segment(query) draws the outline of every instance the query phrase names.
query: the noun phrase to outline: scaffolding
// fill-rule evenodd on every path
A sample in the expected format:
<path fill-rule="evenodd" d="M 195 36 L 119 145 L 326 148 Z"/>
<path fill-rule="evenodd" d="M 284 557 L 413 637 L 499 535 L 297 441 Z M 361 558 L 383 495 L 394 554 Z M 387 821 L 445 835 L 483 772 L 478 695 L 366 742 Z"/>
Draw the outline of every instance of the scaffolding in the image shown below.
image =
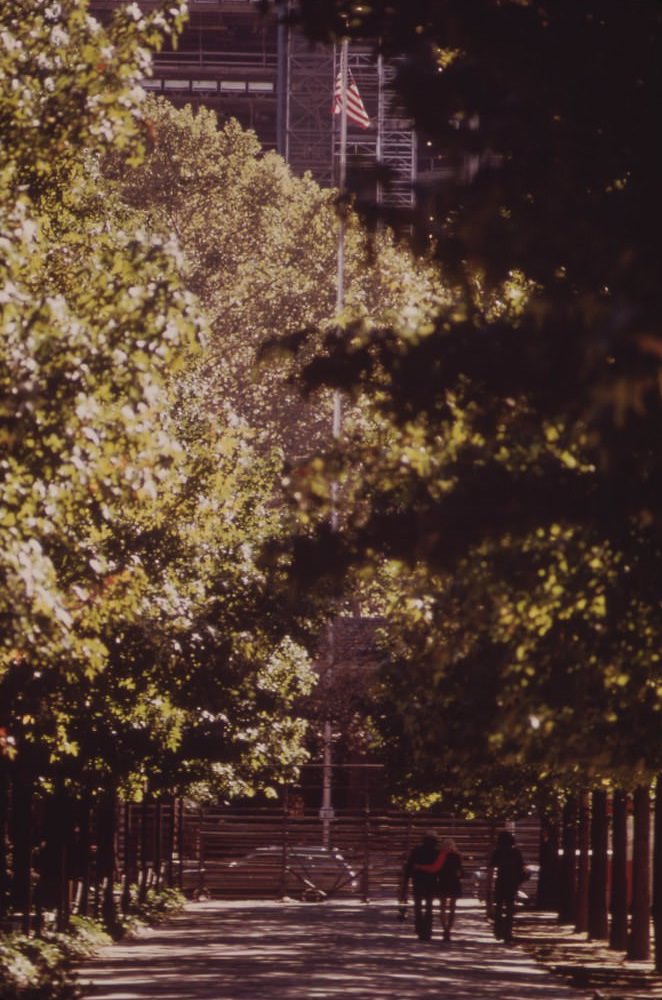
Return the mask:
<path fill-rule="evenodd" d="M 347 139 L 349 187 L 360 197 L 376 199 L 382 205 L 391 207 L 412 207 L 414 200 L 417 158 L 416 137 L 412 122 L 402 112 L 398 106 L 393 86 L 397 67 L 373 55 L 371 48 L 355 45 L 350 48 L 348 61 L 350 70 L 372 123 L 368 130 L 350 126 Z M 290 31 L 278 58 L 286 60 L 286 108 L 284 118 L 285 134 L 282 145 L 288 162 L 295 173 L 302 174 L 308 169 L 320 184 L 330 186 L 337 184 L 339 153 L 339 134 L 332 111 L 334 84 L 339 68 L 339 46 L 333 49 L 313 46 L 296 32 Z M 378 178 L 380 166 L 383 170 L 382 180 Z"/>
<path fill-rule="evenodd" d="M 378 61 L 378 121 L 376 159 L 387 168 L 388 178 L 377 183 L 377 202 L 390 207 L 414 207 L 418 157 L 416 133 L 412 122 L 401 109 L 393 86 L 397 70 L 396 64 L 384 61 L 380 54 Z"/>
<path fill-rule="evenodd" d="M 296 31 L 289 30 L 285 41 L 284 50 L 279 52 L 279 59 L 284 60 L 286 65 L 286 86 L 285 135 L 282 144 L 287 162 L 298 176 L 309 170 L 320 185 L 332 186 L 334 181 L 333 152 L 333 120 L 331 112 L 335 63 L 333 50 L 319 46 L 313 46 Z"/>
<path fill-rule="evenodd" d="M 265 149 L 278 149 L 298 176 L 308 172 L 323 186 L 336 185 L 339 154 L 338 116 L 332 115 L 332 102 L 339 57 L 337 47 L 313 45 L 286 21 L 290 0 L 278 0 L 275 13 L 264 17 L 255 0 L 189 0 L 190 16 L 175 48 L 168 44 L 155 56 L 153 77 L 143 82 L 146 89 L 164 96 L 178 107 L 187 104 L 214 109 L 221 124 L 234 117 L 245 127 L 254 129 Z M 374 56 L 371 46 L 353 43 L 349 48 L 349 66 L 373 125 L 367 131 L 350 124 L 347 149 L 349 186 L 361 200 L 380 202 L 383 206 L 410 207 L 413 203 L 417 169 L 416 137 L 412 123 L 398 108 L 393 85 L 397 66 Z M 90 9 L 105 22 L 123 0 L 90 0 Z M 378 183 L 376 167 L 381 166 L 386 179 Z M 155 0 L 139 0 L 146 9 L 155 6 Z"/>

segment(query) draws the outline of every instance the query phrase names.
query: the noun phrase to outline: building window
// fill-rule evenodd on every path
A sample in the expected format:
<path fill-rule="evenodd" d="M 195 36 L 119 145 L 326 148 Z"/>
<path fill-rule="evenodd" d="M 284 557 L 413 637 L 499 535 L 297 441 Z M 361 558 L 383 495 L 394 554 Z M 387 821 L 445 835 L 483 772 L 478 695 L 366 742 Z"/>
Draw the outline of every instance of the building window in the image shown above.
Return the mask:
<path fill-rule="evenodd" d="M 246 81 L 234 81 L 222 80 L 220 83 L 220 88 L 222 92 L 230 92 L 237 93 L 246 91 Z"/>

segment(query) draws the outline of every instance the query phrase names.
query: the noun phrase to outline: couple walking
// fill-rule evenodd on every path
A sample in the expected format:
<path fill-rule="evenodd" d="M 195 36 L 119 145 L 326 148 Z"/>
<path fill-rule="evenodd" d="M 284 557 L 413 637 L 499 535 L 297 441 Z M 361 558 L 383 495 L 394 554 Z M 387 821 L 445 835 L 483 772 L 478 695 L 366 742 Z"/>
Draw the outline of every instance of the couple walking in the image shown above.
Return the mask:
<path fill-rule="evenodd" d="M 420 941 L 431 941 L 433 917 L 433 905 L 436 897 L 440 898 L 440 916 L 444 941 L 450 941 L 455 916 L 456 902 L 461 894 L 462 861 L 453 840 L 449 838 L 441 840 L 433 830 L 424 835 L 423 842 L 411 851 L 404 867 L 400 894 L 401 914 L 404 914 L 409 884 L 411 880 L 414 903 L 415 928 Z"/>

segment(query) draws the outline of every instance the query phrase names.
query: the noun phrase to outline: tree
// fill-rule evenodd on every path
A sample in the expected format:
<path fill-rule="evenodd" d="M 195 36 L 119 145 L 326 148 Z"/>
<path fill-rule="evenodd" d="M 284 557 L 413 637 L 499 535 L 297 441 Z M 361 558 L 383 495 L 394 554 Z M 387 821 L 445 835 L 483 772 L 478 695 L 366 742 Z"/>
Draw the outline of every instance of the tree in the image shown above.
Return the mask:
<path fill-rule="evenodd" d="M 180 9 L 143 15 L 135 4 L 120 10 L 107 32 L 88 14 L 84 2 L 9 4 L 1 14 L 0 118 L 10 143 L 1 150 L 0 236 L 0 430 L 5 450 L 0 467 L 1 596 L 0 699 L 2 710 L 0 817 L 3 881 L 7 865 L 6 836 L 13 838 L 12 896 L 29 926 L 31 899 L 32 800 L 38 794 L 61 820 L 44 832 L 38 904 L 67 908 L 58 871 L 74 817 L 73 800 L 94 801 L 105 818 L 98 873 L 105 877 L 104 914 L 114 924 L 112 827 L 117 790 L 134 797 L 151 790 L 182 791 L 203 780 L 225 795 L 267 787 L 301 762 L 304 725 L 295 712 L 295 700 L 310 689 L 311 675 L 302 645 L 306 614 L 286 613 L 282 573 L 258 566 L 259 547 L 284 526 L 273 496 L 273 460 L 253 452 L 249 432 L 230 426 L 206 405 L 208 385 L 203 381 L 205 319 L 179 278 L 181 262 L 176 244 L 146 229 L 108 187 L 100 168 L 110 151 L 121 150 L 127 165 L 140 161 L 144 93 L 138 84 L 149 70 L 149 49 L 182 18 Z M 6 799 L 12 794 L 12 828 L 7 827 Z"/>
<path fill-rule="evenodd" d="M 106 177 L 130 209 L 149 226 L 176 234 L 182 249 L 181 280 L 198 295 L 211 321 L 211 349 L 196 377 L 203 381 L 205 405 L 249 424 L 266 451 L 279 446 L 289 463 L 291 484 L 306 474 L 306 456 L 330 439 L 332 405 L 328 393 L 305 399 L 293 383 L 306 358 L 325 353 L 324 334 L 334 337 L 337 222 L 334 192 L 321 190 L 309 177 L 296 179 L 279 156 L 261 151 L 254 135 L 232 121 L 220 130 L 211 111 L 173 108 L 166 100 L 147 101 L 148 154 L 139 169 L 128 170 L 113 159 L 106 166 Z M 412 331 L 430 316 L 447 295 L 437 273 L 425 259 L 416 259 L 386 231 L 369 240 L 353 212 L 349 214 L 347 243 L 347 307 L 341 321 L 359 333 L 406 314 Z M 354 426 L 358 435 L 372 434 L 360 397 L 344 404 L 344 426 Z M 333 672 L 335 697 L 348 706 L 354 693 L 341 681 L 337 667 Z M 309 717 L 322 699 L 328 711 L 328 693 L 322 683 L 322 694 L 305 704 Z M 300 612 L 310 596 L 300 587 L 294 595 Z M 329 486 L 320 480 L 321 495 L 312 507 L 323 507 Z M 304 520 L 314 520 L 315 511 L 299 512 Z M 303 351 L 293 355 L 291 345 L 304 343 Z"/>
<path fill-rule="evenodd" d="M 483 707 L 500 751 L 567 770 L 574 755 L 576 774 L 591 782 L 648 783 L 659 760 L 659 519 L 660 467 L 656 440 L 660 409 L 657 179 L 659 154 L 650 124 L 660 96 L 661 12 L 658 4 L 529 2 L 521 0 L 399 4 L 301 1 L 296 11 L 312 37 L 372 37 L 386 55 L 402 57 L 396 85 L 406 107 L 451 175 L 421 203 L 420 235 L 435 227 L 437 256 L 461 298 L 461 306 L 440 311 L 433 333 L 405 343 L 397 334 L 342 346 L 332 368 L 313 372 L 316 381 L 377 382 L 380 403 L 396 442 L 390 459 L 365 453 L 364 505 L 345 546 L 361 555 L 378 550 L 423 564 L 434 578 L 431 599 L 463 587 L 469 606 L 480 608 L 478 636 L 461 630 L 469 651 L 487 649 L 491 658 Z M 442 654 L 426 675 L 446 692 L 446 709 L 466 705 L 470 692 L 460 673 L 458 689 L 448 694 L 457 665 Z M 517 311 L 485 308 L 485 292 L 503 298 L 509 279 L 521 274 L 526 288 Z M 418 454 L 416 467 L 397 468 L 397 448 Z"/>
<path fill-rule="evenodd" d="M 292 384 L 305 358 L 320 351 L 320 334 L 310 340 L 303 355 L 292 357 L 290 342 L 300 342 L 303 330 L 329 331 L 335 325 L 335 285 L 337 242 L 336 192 L 320 188 L 309 175 L 297 179 L 279 155 L 263 152 L 255 135 L 232 120 L 219 129 L 215 114 L 205 109 L 177 109 L 162 98 L 149 98 L 144 109 L 148 132 L 148 154 L 138 170 L 111 161 L 106 168 L 128 206 L 136 210 L 152 230 L 175 234 L 183 253 L 180 274 L 185 286 L 199 297 L 211 324 L 212 338 L 206 364 L 213 368 L 205 375 L 216 384 L 215 406 L 241 419 L 272 446 L 279 445 L 292 461 L 301 460 L 318 444 L 329 441 L 331 404 L 328 394 L 307 402 Z M 421 320 L 445 293 L 435 270 L 384 233 L 371 244 L 354 213 L 349 216 L 347 234 L 346 320 L 374 327 L 407 308 Z M 270 341 L 269 364 L 259 363 L 266 342 Z"/>
<path fill-rule="evenodd" d="M 362 468 L 348 544 L 362 554 L 379 551 L 412 561 L 418 558 L 436 574 L 461 570 L 477 606 L 487 592 L 493 569 L 510 592 L 515 623 L 522 610 L 531 617 L 517 627 L 532 637 L 531 656 L 509 638 L 506 654 L 516 717 L 562 727 L 566 708 L 557 692 L 574 690 L 575 704 L 597 715 L 581 759 L 597 767 L 605 746 L 624 747 L 632 767 L 656 768 L 657 741 L 644 739 L 636 721 L 641 701 L 652 733 L 656 731 L 658 670 L 656 657 L 659 545 L 657 518 L 659 471 L 654 437 L 660 403 L 655 334 L 659 291 L 655 212 L 656 154 L 648 122 L 659 95 L 660 10 L 657 4 L 577 4 L 480 1 L 466 5 L 451 1 L 400 9 L 388 4 L 299 4 L 300 19 L 314 36 L 374 37 L 387 55 L 405 55 L 395 86 L 419 126 L 447 159 L 452 174 L 421 208 L 438 220 L 436 251 L 447 279 L 455 283 L 458 296 L 419 337 L 403 338 L 396 328 L 362 340 L 347 335 L 331 365 L 308 369 L 314 382 L 372 386 L 387 428 L 388 451 L 351 453 L 351 466 Z M 541 583 L 518 611 L 520 579 L 539 572 Z M 568 537 L 581 568 L 557 572 Z M 503 630 L 487 613 L 483 631 L 502 641 Z M 466 184 L 468 161 L 473 164 L 473 181 Z M 565 747 L 559 730 L 553 745 Z"/>

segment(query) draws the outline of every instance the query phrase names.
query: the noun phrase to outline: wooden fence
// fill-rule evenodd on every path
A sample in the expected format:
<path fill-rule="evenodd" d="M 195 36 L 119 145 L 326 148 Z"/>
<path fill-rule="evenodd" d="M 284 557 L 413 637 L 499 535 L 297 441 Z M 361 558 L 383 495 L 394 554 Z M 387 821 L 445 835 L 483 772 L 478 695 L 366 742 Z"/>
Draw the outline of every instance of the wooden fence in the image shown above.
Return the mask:
<path fill-rule="evenodd" d="M 493 846 L 497 825 L 483 821 L 467 821 L 448 816 L 395 813 L 337 812 L 331 823 L 328 845 L 324 845 L 324 826 L 317 815 L 293 816 L 282 810 L 259 809 L 197 808 L 180 803 L 174 806 L 155 806 L 130 807 L 126 812 L 119 856 L 122 867 L 134 882 L 139 873 L 155 884 L 162 882 L 177 885 L 189 896 L 232 899 L 349 896 L 366 900 L 386 897 L 395 898 L 404 860 L 411 848 L 430 827 L 443 836 L 453 837 L 463 858 L 467 891 L 471 892 L 477 870 L 485 865 Z M 510 824 L 528 860 L 538 860 L 539 821 L 532 819 Z"/>

